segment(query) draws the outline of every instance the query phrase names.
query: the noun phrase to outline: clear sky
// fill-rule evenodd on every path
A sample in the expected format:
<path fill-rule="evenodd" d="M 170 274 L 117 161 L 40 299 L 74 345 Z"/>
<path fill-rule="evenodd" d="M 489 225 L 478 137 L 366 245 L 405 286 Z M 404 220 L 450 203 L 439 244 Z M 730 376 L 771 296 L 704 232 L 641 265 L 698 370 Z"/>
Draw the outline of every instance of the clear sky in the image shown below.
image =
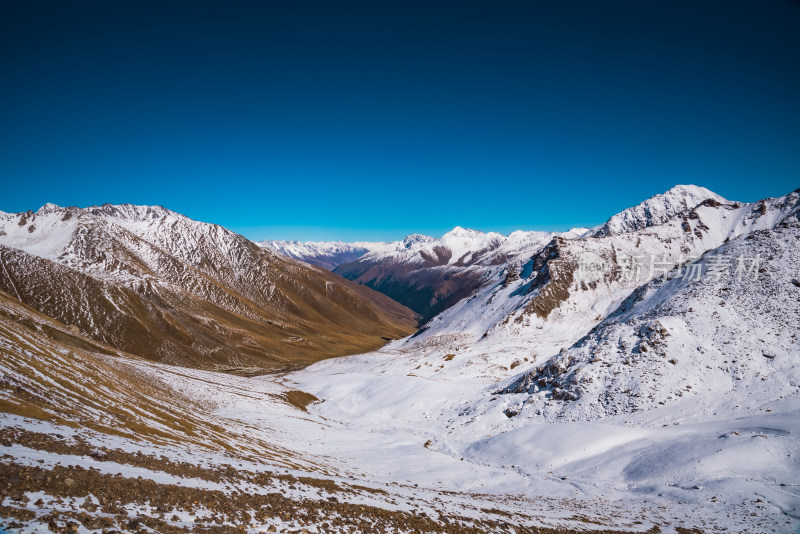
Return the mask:
<path fill-rule="evenodd" d="M 789 0 L 687 0 L 363 1 L 141 1 L 56 2 L 5 0 L 0 7 L 0 211 L 34 210 L 46 202 L 83 206 L 106 203 L 160 204 L 196 219 L 222 224 L 255 239 L 397 239 L 412 231 L 438 235 L 456 225 L 486 230 L 555 229 L 598 224 L 614 213 L 681 182 L 703 185 L 730 199 L 746 201 L 784 194 L 800 186 L 800 2 Z"/>

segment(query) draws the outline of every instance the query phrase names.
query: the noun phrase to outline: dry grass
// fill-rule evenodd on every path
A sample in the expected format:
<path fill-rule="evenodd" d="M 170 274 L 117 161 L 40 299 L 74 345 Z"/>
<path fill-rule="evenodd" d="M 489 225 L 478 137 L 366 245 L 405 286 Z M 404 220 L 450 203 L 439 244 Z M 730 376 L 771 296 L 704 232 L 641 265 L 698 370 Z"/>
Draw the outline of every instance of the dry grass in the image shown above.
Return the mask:
<path fill-rule="evenodd" d="M 417 314 L 381 294 L 332 274 L 296 264 L 262 257 L 260 251 L 252 251 L 252 269 L 244 274 L 208 267 L 209 273 L 166 255 L 162 256 L 163 272 L 153 273 L 120 245 L 114 244 L 114 267 L 122 272 L 146 273 L 160 281 L 152 286 L 146 283 L 135 289 L 103 281 L 51 261 L 0 245 L 0 252 L 9 275 L 0 277 L 0 288 L 42 313 L 90 337 L 77 336 L 67 330 L 50 332 L 51 336 L 65 344 L 93 352 L 103 352 L 102 345 L 156 361 L 204 369 L 258 368 L 265 372 L 285 371 L 327 358 L 376 350 L 389 340 L 403 337 L 416 331 Z"/>
<path fill-rule="evenodd" d="M 321 400 L 309 393 L 297 390 L 292 390 L 282 395 L 282 398 L 289 404 L 300 410 L 307 411 L 307 407 L 311 404 Z"/>
<path fill-rule="evenodd" d="M 69 333 L 68 328 L 40 315 L 0 291 L 0 411 L 25 417 L 160 445 L 178 445 L 218 451 L 234 451 L 242 457 L 275 458 L 290 462 L 295 455 L 291 452 L 247 435 L 246 429 L 234 430 L 215 423 L 214 406 L 205 405 L 177 392 L 154 376 L 141 371 L 133 364 L 142 360 L 124 353 L 110 357 L 111 347 L 102 347 L 103 353 L 91 352 L 75 347 L 93 341 Z M 44 332 L 60 331 L 59 339 L 70 335 L 81 343 L 61 344 Z"/>

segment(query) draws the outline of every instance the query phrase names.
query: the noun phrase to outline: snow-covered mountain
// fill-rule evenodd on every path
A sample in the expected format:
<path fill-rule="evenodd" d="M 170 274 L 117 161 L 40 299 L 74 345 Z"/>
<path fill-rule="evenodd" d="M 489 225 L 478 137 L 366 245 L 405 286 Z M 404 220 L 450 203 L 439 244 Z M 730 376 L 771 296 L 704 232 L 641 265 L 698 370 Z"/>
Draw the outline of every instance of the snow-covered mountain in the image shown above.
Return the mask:
<path fill-rule="evenodd" d="M 401 242 L 369 252 L 353 262 L 341 265 L 334 270 L 336 274 L 378 290 L 419 313 L 425 320 L 429 319 L 473 292 L 488 282 L 487 274 L 500 264 L 512 268 L 521 268 L 522 259 L 536 251 L 557 235 L 567 238 L 572 238 L 585 233 L 587 229 L 578 229 L 563 233 L 517 231 L 507 235 L 491 232 L 487 233 L 457 227 L 438 239 L 427 236 L 415 235 L 408 236 Z"/>
<path fill-rule="evenodd" d="M 701 256 L 695 263 L 675 269 L 634 290 L 619 306 L 585 336 L 546 363 L 519 378 L 504 391 L 523 395 L 519 410 L 557 420 L 591 420 L 617 414 L 648 410 L 676 402 L 692 403 L 695 410 L 716 410 L 723 406 L 750 404 L 766 406 L 782 397 L 800 392 L 800 280 L 800 246 L 800 222 L 795 211 L 773 229 L 759 230 L 737 238 Z"/>
<path fill-rule="evenodd" d="M 705 399 L 737 401 L 753 381 L 786 394 L 794 391 L 793 379 L 780 388 L 772 380 L 784 381 L 800 369 L 794 332 L 800 329 L 800 319 L 794 304 L 800 277 L 795 259 L 800 191 L 752 203 L 730 202 L 715 194 L 695 196 L 697 189 L 681 187 L 646 202 L 652 209 L 655 200 L 667 198 L 670 205 L 682 204 L 675 196 L 684 193 L 699 204 L 676 212 L 658 224 L 648 224 L 624 233 L 567 238 L 555 235 L 521 262 L 519 255 L 508 263 L 487 266 L 482 284 L 468 298 L 463 298 L 430 320 L 413 336 L 391 344 L 390 350 L 400 355 L 391 370 L 435 380 L 489 380 L 483 402 L 499 391 L 505 401 L 482 405 L 494 417 L 511 415 L 538 420 L 593 420 L 615 414 L 659 408 L 687 395 L 685 385 L 695 393 L 711 388 Z"/>
<path fill-rule="evenodd" d="M 556 235 L 568 239 L 590 234 L 598 237 L 623 234 L 661 224 L 705 201 L 724 202 L 723 198 L 705 188 L 691 185 L 678 185 L 666 192 L 652 197 L 611 217 L 605 224 L 593 229 L 578 228 L 562 233 L 517 231 L 507 236 L 492 232 L 488 233 L 456 227 L 439 239 L 419 234 L 409 235 L 402 241 L 390 243 L 358 242 L 329 242 L 264 241 L 259 244 L 286 256 L 327 268 L 346 278 L 380 291 L 414 310 L 428 320 L 463 298 L 472 294 L 487 281 L 485 276 L 492 266 L 504 264 L 514 278 L 520 265 Z"/>
<path fill-rule="evenodd" d="M 328 524 L 331 531 L 454 532 L 795 532 L 800 526 L 798 435 L 800 431 L 800 270 L 800 191 L 752 203 L 732 202 L 701 188 L 680 186 L 613 217 L 602 227 L 563 234 L 486 234 L 458 228 L 439 239 L 417 235 L 373 253 L 376 280 L 406 271 L 401 280 L 427 279 L 438 288 L 473 284 L 473 290 L 430 319 L 416 335 L 393 341 L 376 352 L 326 359 L 294 373 L 246 378 L 223 373 L 174 367 L 139 357 L 165 339 L 197 349 L 213 346 L 240 354 L 275 341 L 249 325 L 266 317 L 283 327 L 302 319 L 306 332 L 280 341 L 309 351 L 304 340 L 329 347 L 351 342 L 384 317 L 392 324 L 405 316 L 388 302 L 355 296 L 339 315 L 340 295 L 365 288 L 339 280 L 335 274 L 277 255 L 237 236 L 156 208 L 113 206 L 76 210 L 48 206 L 36 213 L 0 216 L 0 446 L 4 455 L 0 476 L 19 482 L 0 491 L 3 507 L 33 525 L 80 506 L 83 525 L 102 520 L 117 529 L 133 529 L 120 509 L 135 510 L 155 530 L 210 528 L 221 521 L 255 531 L 294 530 Z M 159 333 L 122 355 L 99 334 L 115 335 L 114 309 L 130 319 L 137 336 Z M 59 310 L 60 323 L 36 310 Z M 191 335 L 160 334 L 169 327 Z"/>
<path fill-rule="evenodd" d="M 361 351 L 381 345 L 385 338 L 397 338 L 414 331 L 414 314 L 381 295 L 322 270 L 278 255 L 220 226 L 198 222 L 158 206 L 106 205 L 82 209 L 45 205 L 36 212 L 7 214 L 0 218 L 0 288 L 43 313 L 75 327 L 94 338 L 128 352 L 163 361 L 193 365 L 239 367 L 286 366 L 292 362 Z"/>
<path fill-rule="evenodd" d="M 279 254 L 325 268 L 332 271 L 340 265 L 351 262 L 370 252 L 393 248 L 393 244 L 382 242 L 344 242 L 340 241 L 324 242 L 273 241 L 266 240 L 257 243 L 262 247 L 270 249 Z"/>
<path fill-rule="evenodd" d="M 725 199 L 705 188 L 691 185 L 677 185 L 665 193 L 656 195 L 635 206 L 628 208 L 613 216 L 604 224 L 592 232 L 595 236 L 617 235 L 643 229 L 665 223 L 680 213 L 695 207 L 704 201 L 710 200 L 718 202 L 725 202 Z"/>
<path fill-rule="evenodd" d="M 460 301 L 434 318 L 407 343 L 412 344 L 427 338 L 456 336 L 472 346 L 493 346 L 496 339 L 535 345 L 537 357 L 556 354 L 576 341 L 610 313 L 637 288 L 651 279 L 736 237 L 760 230 L 771 229 L 796 210 L 799 194 L 794 192 L 786 196 L 748 204 L 725 201 L 716 195 L 680 212 L 661 224 L 621 234 L 568 239 L 557 235 L 529 255 L 521 266 L 519 262 L 495 265 L 486 275 L 486 282 L 469 298 Z"/>
<path fill-rule="evenodd" d="M 377 353 L 325 361 L 290 376 L 297 386 L 325 401 L 313 409 L 328 420 L 346 422 L 353 431 L 364 428 L 378 435 L 415 435 L 428 448 L 453 459 L 521 474 L 534 495 L 578 494 L 601 500 L 623 491 L 625 503 L 658 502 L 661 510 L 682 510 L 684 517 L 662 530 L 684 532 L 674 526 L 698 513 L 708 530 L 793 532 L 800 526 L 800 495 L 796 490 L 800 397 L 800 278 L 798 248 L 800 241 L 800 191 L 752 203 L 733 202 L 689 188 L 679 188 L 645 203 L 652 207 L 666 197 L 669 205 L 681 205 L 675 197 L 687 192 L 686 206 L 658 219 L 644 218 L 626 230 L 568 239 L 555 235 L 524 261 L 492 266 L 485 284 L 429 321 L 417 335 L 392 343 Z"/>

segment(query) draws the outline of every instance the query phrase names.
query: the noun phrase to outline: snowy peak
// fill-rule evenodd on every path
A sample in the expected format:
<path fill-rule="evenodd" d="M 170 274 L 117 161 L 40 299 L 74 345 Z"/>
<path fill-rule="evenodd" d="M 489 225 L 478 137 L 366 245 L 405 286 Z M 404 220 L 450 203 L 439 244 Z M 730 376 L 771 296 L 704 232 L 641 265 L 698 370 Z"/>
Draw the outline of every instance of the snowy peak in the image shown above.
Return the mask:
<path fill-rule="evenodd" d="M 86 208 L 85 211 L 93 215 L 113 217 L 117 219 L 126 220 L 133 222 L 143 222 L 161 219 L 167 216 L 184 218 L 182 216 L 162 206 L 156 206 L 125 204 L 116 205 L 108 204 L 103 205 Z"/>
<path fill-rule="evenodd" d="M 49 202 L 35 212 L 31 211 L 9 215 L 0 220 L 0 244 L 23 250 L 38 257 L 59 261 L 79 258 L 88 261 L 82 254 L 88 250 L 82 240 L 89 232 L 97 241 L 95 251 L 107 250 L 112 241 L 127 233 L 129 238 L 136 236 L 195 265 L 202 262 L 200 250 L 205 239 L 220 243 L 221 250 L 228 251 L 249 242 L 245 238 L 216 225 L 193 220 L 160 206 L 142 206 L 129 204 L 92 206 L 87 208 L 63 207 Z M 82 241 L 76 250 L 74 240 Z"/>
<path fill-rule="evenodd" d="M 403 248 L 407 249 L 412 247 L 417 244 L 424 243 L 430 243 L 436 240 L 436 239 L 430 236 L 425 235 L 421 234 L 410 234 L 404 238 L 402 242 Z"/>
<path fill-rule="evenodd" d="M 162 206 L 157 206 L 126 204 L 122 204 L 116 205 L 107 203 L 102 205 L 86 207 L 87 208 L 67 207 L 63 207 L 53 203 L 46 203 L 35 212 L 33 214 L 37 216 L 42 216 L 54 214 L 63 214 L 68 212 L 75 214 L 85 214 L 104 217 L 111 217 L 119 219 L 141 222 L 160 219 L 166 216 L 183 217 L 183 216 Z"/>
<path fill-rule="evenodd" d="M 691 185 L 677 185 L 664 193 L 656 195 L 635 206 L 628 208 L 613 216 L 603 225 L 594 232 L 595 236 L 617 235 L 627 233 L 662 224 L 668 221 L 683 211 L 693 208 L 705 201 L 710 200 L 720 203 L 729 203 L 726 199 L 703 187 Z"/>
<path fill-rule="evenodd" d="M 460 226 L 456 226 L 451 230 L 443 235 L 442 240 L 446 240 L 450 238 L 476 238 L 486 234 L 482 232 L 477 230 L 467 229 Z"/>
<path fill-rule="evenodd" d="M 700 199 L 713 198 L 721 202 L 726 200 L 725 199 L 705 187 L 693 185 L 684 185 L 680 184 L 673 187 L 664 193 L 650 198 L 662 197 L 669 198 L 687 198 Z"/>
<path fill-rule="evenodd" d="M 562 234 L 565 239 L 575 239 L 587 236 L 591 233 L 591 229 L 583 227 L 576 227 L 578 228 L 573 228 Z"/>
<path fill-rule="evenodd" d="M 457 227 L 444 235 L 439 241 L 439 244 L 449 249 L 452 253 L 449 263 L 469 262 L 471 256 L 488 248 L 495 248 L 508 239 L 508 238 L 497 233 L 486 233 L 478 231 Z"/>
<path fill-rule="evenodd" d="M 38 216 L 41 216 L 66 210 L 60 206 L 53 203 L 46 203 L 34 213 Z"/>
<path fill-rule="evenodd" d="M 9 213 L 0 219 L 0 244 L 24 250 L 30 254 L 44 258 L 52 259 L 56 257 L 71 240 L 77 226 L 77 217 L 73 216 L 76 208 L 63 208 L 53 204 L 44 204 L 37 212 Z"/>
<path fill-rule="evenodd" d="M 382 262 L 423 266 L 448 265 L 459 267 L 467 267 L 475 264 L 492 265 L 496 263 L 491 256 L 493 252 L 502 250 L 504 256 L 518 252 L 520 248 L 527 248 L 532 245 L 540 247 L 556 234 L 548 232 L 536 232 L 516 231 L 507 236 L 493 232 L 486 233 L 457 226 L 439 238 L 417 234 L 409 235 L 400 243 L 393 243 L 369 252 L 359 259 L 360 263 L 371 262 Z"/>
<path fill-rule="evenodd" d="M 698 257 L 740 236 L 781 227 L 792 228 L 800 224 L 796 214 L 800 212 L 800 193 L 791 194 L 747 204 L 718 201 L 715 194 L 662 223 L 626 233 L 600 236 L 569 232 L 528 247 L 505 245 L 480 260 L 486 276 L 482 279 L 467 281 L 472 285 L 468 297 L 445 308 L 407 343 L 409 347 L 459 338 L 477 352 L 496 353 L 499 347 L 511 347 L 507 353 L 516 354 L 534 345 L 539 356 L 550 357 L 588 332 L 638 287 L 676 265 Z M 440 287 L 449 287 L 462 282 L 456 269 Z M 702 188 L 678 188 L 673 194 L 706 194 Z M 381 287 L 374 266 L 367 274 L 373 287 Z M 479 268 L 474 264 L 463 272 Z M 408 278 L 417 279 L 416 272 Z M 501 360 L 494 358 L 492 366 Z"/>

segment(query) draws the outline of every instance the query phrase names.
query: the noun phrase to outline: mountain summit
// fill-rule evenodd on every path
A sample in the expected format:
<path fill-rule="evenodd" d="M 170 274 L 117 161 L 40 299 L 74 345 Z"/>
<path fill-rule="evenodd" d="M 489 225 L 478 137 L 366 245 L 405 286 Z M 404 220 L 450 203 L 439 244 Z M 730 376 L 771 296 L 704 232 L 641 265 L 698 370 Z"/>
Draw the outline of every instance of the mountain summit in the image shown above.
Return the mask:
<path fill-rule="evenodd" d="M 727 203 L 726 199 L 703 187 L 691 185 L 677 185 L 664 193 L 656 195 L 635 206 L 628 208 L 613 216 L 604 224 L 594 232 L 595 236 L 615 235 L 639 230 L 664 223 L 682 211 L 693 208 L 704 201 L 710 200 L 720 203 Z"/>

